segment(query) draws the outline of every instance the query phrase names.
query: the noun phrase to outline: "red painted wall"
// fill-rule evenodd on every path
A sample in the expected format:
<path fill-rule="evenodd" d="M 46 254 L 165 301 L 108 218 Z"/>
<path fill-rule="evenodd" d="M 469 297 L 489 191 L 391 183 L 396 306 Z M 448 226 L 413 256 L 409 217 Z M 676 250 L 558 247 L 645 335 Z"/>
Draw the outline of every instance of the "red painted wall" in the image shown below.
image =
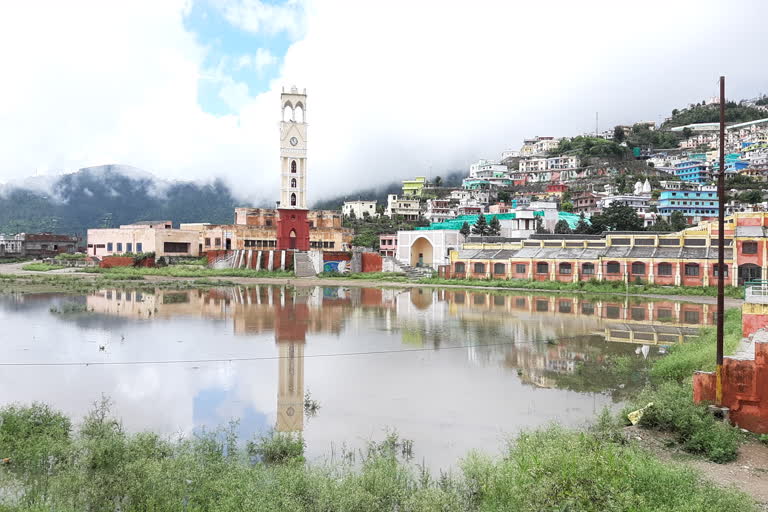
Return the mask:
<path fill-rule="evenodd" d="M 742 360 L 725 357 L 723 368 L 723 406 L 728 407 L 730 420 L 738 426 L 756 433 L 768 433 L 768 343 L 755 343 L 755 360 Z M 699 372 L 694 375 L 694 398 L 695 402 L 708 401 L 715 401 L 715 374 L 710 372 Z"/>
<path fill-rule="evenodd" d="M 378 272 L 382 271 L 382 258 L 379 254 L 375 253 L 365 252 L 361 253 L 362 259 L 362 272 Z"/>
<path fill-rule="evenodd" d="M 352 257 L 351 253 L 347 252 L 337 251 L 323 251 L 323 261 L 351 261 Z"/>
<path fill-rule="evenodd" d="M 308 210 L 278 209 L 279 217 L 277 223 L 277 250 L 282 250 L 295 249 L 307 252 L 310 248 L 310 242 L 309 238 L 310 230 L 307 218 Z M 291 232 L 295 230 L 295 247 L 291 247 Z"/>
<path fill-rule="evenodd" d="M 101 268 L 126 267 L 130 267 L 134 266 L 134 257 L 106 256 L 100 261 L 99 266 Z M 154 267 L 155 263 L 154 258 L 147 258 L 141 262 L 140 267 Z"/>

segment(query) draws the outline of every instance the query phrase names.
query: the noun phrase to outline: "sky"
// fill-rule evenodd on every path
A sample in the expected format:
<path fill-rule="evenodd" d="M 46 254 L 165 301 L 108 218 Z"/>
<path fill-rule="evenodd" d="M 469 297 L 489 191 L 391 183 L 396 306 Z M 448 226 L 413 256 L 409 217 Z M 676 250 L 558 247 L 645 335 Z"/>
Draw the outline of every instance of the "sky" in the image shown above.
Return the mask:
<path fill-rule="evenodd" d="M 729 99 L 751 98 L 768 91 L 768 72 L 762 62 L 768 48 L 768 2 L 689 0 L 630 2 L 552 0 L 548 2 L 420 0 L 297 0 L 275 1 L 249 0 L 19 0 L 0 3 L 0 44 L 3 69 L 0 91 L 0 183 L 72 171 L 89 166 L 115 163 L 138 167 L 167 180 L 225 180 L 244 200 L 269 203 L 278 197 L 280 89 L 294 85 L 307 90 L 309 202 L 416 175 L 435 176 L 466 168 L 479 158 L 498 159 L 502 150 L 519 148 L 523 138 L 538 135 L 575 135 L 594 130 L 597 111 L 600 130 L 642 120 L 661 121 L 673 109 L 717 95 L 717 77 L 725 74 Z"/>

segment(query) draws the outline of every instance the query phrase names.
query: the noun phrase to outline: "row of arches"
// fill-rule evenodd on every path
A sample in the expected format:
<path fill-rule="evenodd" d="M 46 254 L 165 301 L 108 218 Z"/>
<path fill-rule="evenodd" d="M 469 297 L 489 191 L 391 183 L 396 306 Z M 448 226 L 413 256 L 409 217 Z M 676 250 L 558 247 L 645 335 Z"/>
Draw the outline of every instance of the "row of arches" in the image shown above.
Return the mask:
<path fill-rule="evenodd" d="M 299 101 L 295 106 L 289 101 L 285 101 L 287 102 L 283 105 L 282 114 L 282 120 L 285 122 L 297 122 L 301 123 L 305 122 L 305 110 L 303 104 Z"/>
<path fill-rule="evenodd" d="M 507 275 L 507 265 L 503 263 L 494 263 L 487 266 L 485 263 L 477 262 L 472 265 L 471 271 L 476 274 L 484 274 L 491 270 L 494 275 Z M 762 278 L 762 268 L 753 264 L 745 264 L 738 267 L 738 275 L 740 282 Z M 628 269 L 631 276 L 646 276 L 650 264 L 638 261 L 630 264 Z M 689 277 L 701 276 L 701 264 L 692 262 L 683 264 L 682 275 Z M 661 262 L 656 265 L 656 276 L 673 276 L 675 269 L 673 263 Z M 614 261 L 605 262 L 605 273 L 609 275 L 617 275 L 622 273 L 622 266 L 620 262 Z M 575 264 L 568 262 L 562 262 L 557 265 L 557 273 L 561 275 L 573 275 Z M 535 274 L 550 274 L 550 262 L 535 262 Z M 594 263 L 581 263 L 581 275 L 594 275 L 597 271 Z M 458 274 L 465 274 L 468 266 L 463 262 L 455 262 L 453 271 Z M 527 273 L 527 265 L 523 263 L 517 263 L 514 269 L 515 273 L 520 274 Z M 719 266 L 715 263 L 712 267 L 712 277 L 719 277 Z M 729 275 L 729 265 L 724 265 L 723 275 L 726 279 Z"/>

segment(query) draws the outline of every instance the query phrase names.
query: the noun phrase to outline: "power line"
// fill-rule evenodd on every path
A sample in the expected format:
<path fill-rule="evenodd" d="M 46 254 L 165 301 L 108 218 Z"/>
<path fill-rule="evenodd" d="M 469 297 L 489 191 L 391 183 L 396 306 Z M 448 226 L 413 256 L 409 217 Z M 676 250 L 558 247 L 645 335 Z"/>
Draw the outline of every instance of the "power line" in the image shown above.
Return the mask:
<path fill-rule="evenodd" d="M 290 356 L 277 356 L 241 357 L 194 359 L 136 361 L 93 361 L 89 362 L 83 361 L 57 362 L 0 362 L 0 367 L 63 367 L 86 366 L 127 366 L 205 363 L 240 362 L 277 360 L 290 358 Z M 432 352 L 480 347 L 491 347 L 495 346 L 533 344 L 537 342 L 544 342 L 548 340 L 531 340 L 518 342 L 505 342 L 485 344 L 475 344 L 449 347 L 369 351 L 317 354 L 305 354 L 303 358 L 321 358 L 392 354 L 399 353 Z M 569 337 L 557 339 L 569 342 L 577 337 Z"/>

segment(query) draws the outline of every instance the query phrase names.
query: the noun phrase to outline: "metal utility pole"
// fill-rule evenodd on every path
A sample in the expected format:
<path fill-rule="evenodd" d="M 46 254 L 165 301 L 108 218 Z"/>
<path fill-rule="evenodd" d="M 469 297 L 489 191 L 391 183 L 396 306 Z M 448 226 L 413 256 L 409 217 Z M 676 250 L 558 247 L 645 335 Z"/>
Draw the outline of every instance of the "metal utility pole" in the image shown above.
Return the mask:
<path fill-rule="evenodd" d="M 724 236 L 725 224 L 724 220 L 725 206 L 725 106 L 725 77 L 721 76 L 719 81 L 720 87 L 720 115 L 719 138 L 719 169 L 717 187 L 719 204 L 718 221 L 718 279 L 717 302 L 717 336 L 716 375 L 716 405 L 722 406 L 723 391 L 722 386 L 722 378 L 724 343 L 724 287 L 725 283 L 724 274 Z M 732 251 L 737 250 L 734 245 Z"/>

